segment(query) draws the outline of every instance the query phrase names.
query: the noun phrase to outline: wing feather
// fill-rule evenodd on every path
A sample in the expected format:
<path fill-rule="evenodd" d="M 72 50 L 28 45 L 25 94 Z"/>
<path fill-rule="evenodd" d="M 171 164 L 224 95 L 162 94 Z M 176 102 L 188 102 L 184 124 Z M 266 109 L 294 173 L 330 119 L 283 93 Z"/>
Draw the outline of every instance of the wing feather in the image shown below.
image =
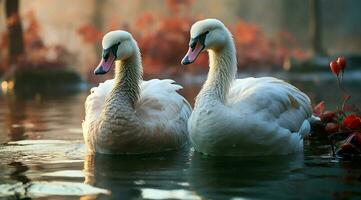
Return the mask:
<path fill-rule="evenodd" d="M 295 87 L 281 80 L 271 77 L 265 77 L 261 78 L 255 78 L 237 79 L 232 85 L 229 94 L 228 101 L 228 105 L 242 113 L 249 114 L 256 114 L 260 116 L 260 118 L 266 121 L 274 121 L 278 123 L 278 125 L 293 132 L 298 132 L 305 119 L 311 117 L 312 112 L 310 100 L 305 94 Z"/>
<path fill-rule="evenodd" d="M 161 122 L 171 124 L 171 120 L 188 119 L 191 112 L 191 107 L 184 97 L 177 93 L 178 89 L 179 91 L 183 87 L 177 84 L 173 80 L 167 79 L 161 80 L 157 79 L 153 79 L 148 81 L 143 81 L 141 85 L 141 91 L 138 103 L 137 102 L 136 109 L 137 115 L 141 118 L 146 122 L 151 123 Z"/>

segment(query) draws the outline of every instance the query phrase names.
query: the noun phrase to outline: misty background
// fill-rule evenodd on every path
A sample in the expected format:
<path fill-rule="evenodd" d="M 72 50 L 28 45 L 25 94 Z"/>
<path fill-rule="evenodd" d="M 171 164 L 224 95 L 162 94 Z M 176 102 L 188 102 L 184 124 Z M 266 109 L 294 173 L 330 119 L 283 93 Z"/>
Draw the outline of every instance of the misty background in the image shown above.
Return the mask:
<path fill-rule="evenodd" d="M 280 55 L 275 58 L 265 59 L 269 51 L 277 51 L 271 46 L 266 50 L 258 52 L 257 44 L 262 47 L 264 42 L 250 41 L 245 48 L 237 47 L 240 66 L 251 66 L 262 65 L 261 69 L 276 65 L 281 65 L 285 57 L 294 56 L 303 59 L 313 56 L 310 31 L 310 21 L 312 0 L 297 1 L 293 0 L 228 0 L 224 1 L 216 0 L 157 0 L 153 1 L 131 0 L 84 0 L 72 1 L 54 0 L 50 1 L 44 0 L 25 1 L 19 0 L 19 11 L 24 33 L 30 35 L 30 39 L 35 36 L 42 41 L 42 45 L 46 47 L 54 46 L 64 48 L 64 59 L 67 66 L 85 75 L 86 79 L 90 79 L 91 73 L 101 56 L 101 36 L 109 30 L 123 29 L 131 32 L 140 45 L 143 56 L 145 74 L 157 75 L 165 70 L 156 67 L 162 65 L 172 67 L 180 62 L 180 58 L 186 52 L 190 25 L 196 20 L 206 18 L 218 18 L 230 27 L 240 22 L 247 24 L 242 26 L 246 32 L 237 32 L 237 28 L 231 29 L 236 41 L 246 37 L 248 32 L 256 38 L 266 38 L 268 43 L 277 41 L 279 35 L 287 39 L 284 43 L 292 43 L 292 47 L 286 50 L 290 53 L 280 51 Z M 361 2 L 357 0 L 317 0 L 318 6 L 320 43 L 326 55 L 335 55 L 351 53 L 361 53 Z M 161 32 L 166 35 L 168 30 L 172 35 L 172 30 L 167 29 L 169 25 L 163 29 L 158 27 L 166 20 L 178 27 L 172 28 L 175 33 L 183 31 L 181 46 L 167 41 L 162 41 L 163 36 L 156 37 Z M 4 0 L 0 4 L 0 31 L 2 39 L 0 58 L 6 58 L 6 24 Z M 169 55 L 172 62 L 159 63 L 163 60 L 156 62 L 154 50 L 157 45 L 168 45 L 166 51 L 170 51 L 177 55 Z M 250 61 L 241 56 L 246 53 L 252 51 Z M 203 58 L 197 65 L 207 65 L 207 59 Z M 7 67 L 2 63 L 1 70 L 6 71 Z M 169 72 L 164 75 L 173 75 L 175 72 Z M 153 37 L 146 37 L 153 33 Z M 29 55 L 32 53 L 24 51 Z M 293 54 L 293 49 L 297 50 Z"/>

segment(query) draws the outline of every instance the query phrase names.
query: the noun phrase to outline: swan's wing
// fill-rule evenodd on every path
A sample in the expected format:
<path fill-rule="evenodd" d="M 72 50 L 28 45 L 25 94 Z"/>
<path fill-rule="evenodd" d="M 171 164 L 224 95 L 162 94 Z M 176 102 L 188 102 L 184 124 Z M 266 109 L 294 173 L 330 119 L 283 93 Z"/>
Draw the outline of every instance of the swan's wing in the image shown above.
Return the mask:
<path fill-rule="evenodd" d="M 298 132 L 300 129 L 303 122 L 311 116 L 312 112 L 310 101 L 307 95 L 306 95 L 298 89 L 290 84 L 278 79 L 270 77 L 264 77 L 262 78 L 256 78 L 236 79 L 230 89 L 227 104 L 238 112 L 248 114 L 251 116 L 256 114 L 258 119 L 271 122 L 275 122 L 281 127 L 289 130 L 292 132 Z"/>
<path fill-rule="evenodd" d="M 183 88 L 172 80 L 167 79 L 163 80 L 155 79 L 147 81 L 143 81 L 140 88 L 141 90 L 139 100 L 136 106 L 136 112 L 139 117 L 150 127 L 156 126 L 177 132 L 180 129 L 184 129 L 186 123 L 191 113 L 191 107 L 184 97 L 177 93 L 177 89 L 178 90 Z"/>
<path fill-rule="evenodd" d="M 148 81 L 142 81 L 140 88 L 140 93 L 139 100 L 136 105 L 136 109 L 137 115 L 142 117 L 144 119 L 148 118 L 152 120 L 158 119 L 160 120 L 167 119 L 169 120 L 179 116 L 185 117 L 189 116 L 191 111 L 191 107 L 187 101 L 179 94 L 178 95 L 177 91 L 183 88 L 172 80 L 168 79 L 162 80 L 157 79 L 153 79 Z M 91 89 L 91 94 L 87 98 L 85 104 L 85 121 L 91 122 L 97 120 L 103 108 L 106 97 L 111 91 L 113 87 L 114 83 L 114 79 L 111 79 L 99 84 L 99 86 Z"/>
<path fill-rule="evenodd" d="M 90 138 L 90 134 L 94 134 L 95 132 L 97 121 L 105 103 L 106 96 L 110 93 L 113 87 L 114 81 L 114 79 L 111 79 L 99 84 L 99 86 L 98 87 L 94 87 L 90 90 L 91 94 L 86 98 L 85 105 L 85 118 L 82 124 L 84 140 L 86 141 L 87 147 L 89 152 L 95 151 L 94 150 L 92 138 L 91 136 Z"/>
<path fill-rule="evenodd" d="M 103 108 L 105 101 L 106 97 L 111 91 L 114 85 L 114 79 L 110 79 L 102 83 L 100 83 L 98 87 L 94 87 L 90 89 L 91 94 L 86 98 L 85 105 L 85 121 L 91 122 L 92 121 L 97 120 Z"/>

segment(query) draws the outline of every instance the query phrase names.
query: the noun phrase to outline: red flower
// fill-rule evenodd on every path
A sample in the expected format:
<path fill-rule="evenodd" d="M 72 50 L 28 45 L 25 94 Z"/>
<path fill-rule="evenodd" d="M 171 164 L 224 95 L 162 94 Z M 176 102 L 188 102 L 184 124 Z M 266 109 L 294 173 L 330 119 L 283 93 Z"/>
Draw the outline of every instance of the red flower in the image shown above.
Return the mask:
<path fill-rule="evenodd" d="M 330 68 L 333 73 L 337 76 L 339 76 L 339 74 L 341 70 L 341 66 L 337 63 L 338 62 L 334 60 L 330 62 Z"/>
<path fill-rule="evenodd" d="M 353 114 L 348 116 L 344 119 L 343 124 L 344 126 L 348 128 L 353 130 L 357 130 L 361 129 L 361 117 L 360 117 L 356 115 Z"/>
<path fill-rule="evenodd" d="M 342 57 L 338 57 L 337 62 L 339 66 L 340 66 L 342 71 L 344 70 L 346 66 L 346 62 L 345 58 L 341 56 Z"/>
<path fill-rule="evenodd" d="M 340 72 L 343 73 L 344 70 L 346 66 L 346 62 L 345 58 L 341 56 L 342 57 L 338 57 L 337 60 L 334 60 L 330 62 L 330 68 L 333 73 L 337 76 L 339 76 Z"/>
<path fill-rule="evenodd" d="M 325 108 L 324 101 L 322 101 L 314 107 L 313 110 L 314 115 L 319 117 L 320 116 L 323 114 Z"/>

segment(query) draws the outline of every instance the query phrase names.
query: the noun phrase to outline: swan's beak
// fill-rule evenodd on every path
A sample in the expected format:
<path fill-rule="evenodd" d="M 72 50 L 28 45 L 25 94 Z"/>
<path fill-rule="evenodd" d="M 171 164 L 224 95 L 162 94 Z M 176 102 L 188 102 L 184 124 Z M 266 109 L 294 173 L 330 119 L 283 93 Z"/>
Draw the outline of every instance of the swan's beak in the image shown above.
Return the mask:
<path fill-rule="evenodd" d="M 187 65 L 193 63 L 201 52 L 205 48 L 204 45 L 196 39 L 192 39 L 190 43 L 188 51 L 184 58 L 182 59 L 181 64 L 183 65 Z"/>
<path fill-rule="evenodd" d="M 103 57 L 101 61 L 94 71 L 94 74 L 97 75 L 102 75 L 107 73 L 110 69 L 116 59 L 112 51 L 110 51 L 104 50 L 103 55 Z"/>

